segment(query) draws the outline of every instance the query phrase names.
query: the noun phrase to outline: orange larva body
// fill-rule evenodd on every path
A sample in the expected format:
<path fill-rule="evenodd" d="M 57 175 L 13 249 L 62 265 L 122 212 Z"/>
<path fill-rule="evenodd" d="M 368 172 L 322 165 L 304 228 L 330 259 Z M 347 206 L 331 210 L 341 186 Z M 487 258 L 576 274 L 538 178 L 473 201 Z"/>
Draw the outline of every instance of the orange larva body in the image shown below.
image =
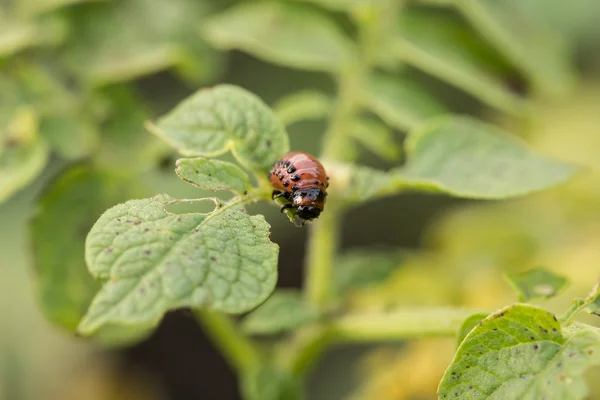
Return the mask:
<path fill-rule="evenodd" d="M 321 163 L 314 157 L 308 154 L 299 152 L 290 152 L 278 160 L 274 165 L 269 176 L 271 182 L 276 189 L 273 193 L 274 197 L 283 197 L 292 203 L 281 209 L 294 208 L 296 215 L 305 220 L 309 220 L 317 217 L 323 211 L 327 194 L 328 180 L 325 170 Z"/>

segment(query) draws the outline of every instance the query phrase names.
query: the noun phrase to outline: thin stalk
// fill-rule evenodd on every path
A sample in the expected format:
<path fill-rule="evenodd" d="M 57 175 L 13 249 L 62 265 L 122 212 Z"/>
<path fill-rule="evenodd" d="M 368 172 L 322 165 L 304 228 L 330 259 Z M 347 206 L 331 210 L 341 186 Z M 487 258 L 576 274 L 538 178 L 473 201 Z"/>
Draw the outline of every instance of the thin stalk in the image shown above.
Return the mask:
<path fill-rule="evenodd" d="M 195 314 L 198 320 L 201 324 L 206 334 L 220 351 L 230 366 L 239 374 L 246 372 L 257 366 L 260 362 L 260 357 L 258 351 L 249 339 L 238 331 L 231 318 L 219 312 L 204 310 L 195 310 Z"/>

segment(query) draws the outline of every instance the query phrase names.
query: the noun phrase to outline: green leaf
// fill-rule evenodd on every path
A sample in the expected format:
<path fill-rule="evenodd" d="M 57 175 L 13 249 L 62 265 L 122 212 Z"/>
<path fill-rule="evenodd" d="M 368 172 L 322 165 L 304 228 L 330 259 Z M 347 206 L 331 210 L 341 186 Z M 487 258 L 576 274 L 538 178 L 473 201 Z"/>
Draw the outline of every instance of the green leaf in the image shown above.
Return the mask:
<path fill-rule="evenodd" d="M 134 176 L 140 172 L 149 170 L 156 166 L 161 159 L 169 154 L 171 150 L 167 145 L 144 129 L 144 123 L 152 116 L 151 111 L 145 101 L 130 88 L 122 85 L 105 88 L 98 92 L 98 96 L 93 101 L 106 103 L 107 122 L 103 128 L 103 135 L 101 145 L 94 155 L 94 161 L 103 168 Z"/>
<path fill-rule="evenodd" d="M 281 65 L 310 70 L 337 72 L 353 61 L 354 51 L 352 43 L 337 25 L 323 14 L 313 9 L 294 4 L 273 2 L 244 2 L 229 9 L 219 15 L 213 17 L 202 26 L 202 32 L 206 40 L 218 48 L 227 50 L 232 49 L 242 50 L 269 62 Z"/>
<path fill-rule="evenodd" d="M 463 323 L 458 333 L 457 338 L 457 346 L 461 346 L 460 345 L 468 334 L 484 319 L 490 314 L 486 313 L 475 313 L 467 318 Z"/>
<path fill-rule="evenodd" d="M 182 307 L 205 308 L 232 313 L 240 313 L 250 310 L 264 301 L 274 289 L 277 277 L 278 246 L 269 241 L 269 226 L 262 216 L 248 216 L 237 202 L 217 206 L 216 210 L 208 214 L 171 214 L 164 207 L 178 201 L 166 195 L 160 195 L 148 199 L 132 200 L 107 210 L 94 225 L 86 239 L 86 261 L 92 275 L 102 282 L 102 287 L 78 327 L 79 334 L 90 334 L 106 324 L 133 324 L 151 327 L 156 325 L 168 310 Z"/>
<path fill-rule="evenodd" d="M 386 126 L 374 119 L 361 118 L 354 121 L 352 125 L 352 129 L 349 133 L 355 140 L 374 153 L 383 159 L 389 161 L 398 161 L 401 156 L 401 151 L 399 146 L 394 142 L 392 132 Z"/>
<path fill-rule="evenodd" d="M 7 126 L 0 125 L 0 203 L 6 200 L 18 191 L 26 186 L 42 172 L 47 162 L 49 152 L 48 147 L 44 141 L 39 138 L 37 131 L 37 116 L 29 107 L 24 106 L 15 113 L 14 117 Z"/>
<path fill-rule="evenodd" d="M 333 105 L 330 97 L 318 91 L 308 90 L 304 90 L 284 97 L 277 102 L 273 107 L 276 114 L 285 125 L 290 125 L 297 122 L 307 120 L 314 120 L 323 119 L 327 117 L 331 111 Z"/>
<path fill-rule="evenodd" d="M 594 288 L 594 289 L 586 299 L 585 301 L 587 304 L 586 310 L 592 314 L 600 316 L 600 282 Z"/>
<path fill-rule="evenodd" d="M 341 255 L 335 263 L 335 274 L 334 285 L 338 294 L 342 295 L 354 289 L 366 287 L 382 282 L 396 270 L 401 264 L 405 257 L 405 252 L 396 250 L 387 250 L 374 248 L 372 249 L 361 249 L 349 251 Z"/>
<path fill-rule="evenodd" d="M 562 33 L 557 33 L 555 26 L 543 22 L 538 18 L 530 18 L 526 13 L 522 12 L 520 3 L 510 2 L 500 2 L 485 0 L 456 1 L 455 5 L 463 15 L 481 34 L 485 39 L 493 45 L 531 81 L 538 89 L 554 95 L 564 93 L 575 84 L 575 72 L 573 67 L 570 63 L 571 58 Z"/>
<path fill-rule="evenodd" d="M 550 271 L 542 268 L 536 268 L 520 273 L 506 274 L 506 277 L 511 285 L 519 295 L 519 301 L 523 302 L 538 299 L 549 298 L 554 296 L 568 286 L 568 279 L 559 275 L 557 275 Z"/>
<path fill-rule="evenodd" d="M 230 190 L 238 194 L 243 194 L 251 188 L 249 177 L 244 171 L 234 164 L 228 162 L 217 160 L 211 160 L 203 158 L 185 158 L 177 160 L 176 165 L 176 172 L 179 177 L 185 181 L 203 189 L 214 191 L 221 190 Z"/>
<path fill-rule="evenodd" d="M 519 116 L 528 109 L 524 100 L 510 91 L 505 82 L 508 74 L 504 71 L 497 55 L 489 51 L 485 44 L 466 28 L 462 20 L 450 18 L 447 14 L 443 15 L 420 11 L 403 13 L 400 25 L 400 34 L 391 50 L 401 61 L 436 77 L 470 94 L 485 103 L 502 111 Z"/>
<path fill-rule="evenodd" d="M 588 392 L 582 376 L 588 367 L 600 364 L 600 329 L 578 323 L 563 330 L 553 315 L 542 309 L 524 304 L 517 304 L 505 308 L 489 316 L 478 326 L 469 333 L 459 348 L 454 359 L 446 371 L 438 389 L 438 399 L 536 399 L 577 400 L 586 398 Z"/>
<path fill-rule="evenodd" d="M 271 110 L 257 97 L 248 91 L 232 85 L 219 85 L 212 88 L 202 89 L 181 103 L 167 115 L 159 119 L 156 125 L 149 125 L 148 129 L 184 155 L 214 157 L 231 149 L 239 162 L 253 171 L 266 174 L 278 158 L 289 150 L 288 137 L 282 124 Z"/>
<path fill-rule="evenodd" d="M 367 7 L 381 2 L 378 0 L 303 0 L 314 3 L 326 8 L 337 11 L 352 11 L 358 9 L 362 7 Z"/>
<path fill-rule="evenodd" d="M 83 158 L 92 153 L 97 147 L 100 141 L 96 127 L 91 121 L 84 117 L 79 115 L 70 115 L 64 114 L 46 117 L 41 122 L 40 133 L 52 148 L 55 151 L 63 157 L 69 160 L 74 160 Z"/>
<path fill-rule="evenodd" d="M 293 376 L 280 368 L 276 368 L 270 365 L 263 365 L 246 372 L 242 375 L 241 384 L 241 392 L 245 400 L 300 400 L 304 399 L 301 382 L 298 377 Z"/>
<path fill-rule="evenodd" d="M 212 78 L 216 72 L 218 57 L 198 36 L 195 28 L 209 12 L 206 2 L 191 0 L 175 0 L 163 2 L 150 2 L 143 0 L 128 0 L 126 1 L 110 1 L 86 4 L 70 8 L 68 12 L 71 28 L 69 39 L 65 45 L 64 58 L 71 71 L 89 86 L 102 86 L 131 80 L 165 70 L 174 68 L 185 77 L 196 82 Z"/>
<path fill-rule="evenodd" d="M 269 299 L 257 309 L 248 315 L 244 320 L 242 324 L 242 328 L 247 334 L 256 335 L 268 335 L 291 331 L 315 321 L 319 318 L 319 312 L 309 304 L 305 302 L 300 291 L 291 289 L 285 290 L 281 289 L 273 293 Z"/>
<path fill-rule="evenodd" d="M 101 286 L 91 277 L 85 265 L 85 236 L 97 218 L 106 208 L 129 198 L 140 191 L 129 182 L 91 169 L 87 166 L 78 166 L 68 170 L 47 187 L 37 202 L 37 212 L 30 225 L 30 234 L 34 260 L 36 288 L 40 305 L 47 318 L 55 324 L 73 332 L 90 304 L 95 293 Z M 101 341 L 114 344 L 143 336 L 146 332 L 126 327 L 113 326 L 102 330 L 98 335 Z"/>
<path fill-rule="evenodd" d="M 413 82 L 406 80 L 401 80 L 390 76 L 378 74 L 371 77 L 367 90 L 363 98 L 364 105 L 375 113 L 391 126 L 403 130 L 411 130 L 432 117 L 447 113 L 445 107 L 423 89 Z"/>
<path fill-rule="evenodd" d="M 461 117 L 441 117 L 430 122 L 411 132 L 406 144 L 407 162 L 405 166 L 397 170 L 398 176 L 408 188 L 438 191 L 461 197 L 487 199 L 498 199 L 524 195 L 564 183 L 578 171 L 577 167 L 535 153 L 514 137 L 495 127 L 482 122 Z"/>

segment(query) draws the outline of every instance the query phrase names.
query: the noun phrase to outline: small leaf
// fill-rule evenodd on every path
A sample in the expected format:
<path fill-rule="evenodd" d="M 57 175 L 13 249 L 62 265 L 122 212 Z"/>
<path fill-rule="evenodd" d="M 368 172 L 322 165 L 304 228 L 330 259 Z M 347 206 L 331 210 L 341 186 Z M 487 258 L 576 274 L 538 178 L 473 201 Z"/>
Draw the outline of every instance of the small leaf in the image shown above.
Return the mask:
<path fill-rule="evenodd" d="M 7 127 L 0 126 L 0 203 L 6 200 L 18 191 L 26 186 L 42 172 L 48 159 L 49 151 L 47 144 L 37 135 L 37 117 L 29 107 L 23 106 L 16 114 Z"/>
<path fill-rule="evenodd" d="M 302 293 L 296 290 L 282 290 L 277 291 L 263 304 L 245 318 L 242 324 L 242 328 L 247 334 L 256 335 L 268 335 L 291 331 L 317 320 L 319 316 L 319 312 L 310 305 L 304 301 Z"/>
<path fill-rule="evenodd" d="M 586 398 L 588 391 L 583 379 L 583 374 L 588 367 L 600 364 L 600 329 L 581 324 L 575 324 L 561 331 L 561 327 L 554 316 L 543 309 L 523 304 L 517 304 L 505 308 L 489 316 L 478 326 L 469 333 L 459 348 L 454 359 L 446 371 L 438 389 L 438 399 L 537 399 L 560 400 L 567 399 L 578 400 Z"/>
<path fill-rule="evenodd" d="M 405 257 L 404 251 L 394 250 L 386 250 L 374 248 L 372 249 L 360 249 L 347 252 L 341 255 L 335 263 L 335 274 L 334 285 L 338 293 L 342 295 L 354 289 L 366 287 L 382 282 L 396 270 L 401 264 Z"/>
<path fill-rule="evenodd" d="M 158 120 L 157 124 L 148 126 L 150 131 L 186 156 L 203 156 L 212 157 L 222 154 L 230 149 L 241 163 L 254 171 L 266 174 L 276 160 L 289 149 L 288 137 L 282 124 L 273 113 L 258 97 L 243 89 L 229 85 L 219 85 L 211 89 L 203 89 L 182 102 L 167 115 Z"/>
<path fill-rule="evenodd" d="M 177 160 L 176 165 L 176 172 L 179 177 L 185 181 L 203 189 L 214 191 L 221 190 L 230 190 L 241 195 L 251 188 L 249 177 L 245 172 L 234 164 L 228 162 L 217 160 L 210 160 L 203 158 L 185 158 Z"/>
<path fill-rule="evenodd" d="M 477 313 L 468 317 L 463 323 L 458 333 L 457 338 L 457 346 L 460 346 L 466 336 L 484 319 L 490 314 L 487 313 Z"/>
<path fill-rule="evenodd" d="M 386 126 L 374 119 L 361 118 L 354 121 L 352 125 L 352 130 L 349 132 L 354 139 L 368 149 L 386 161 L 398 161 L 401 156 L 401 151 L 399 146 L 394 142 L 392 133 Z"/>
<path fill-rule="evenodd" d="M 173 214 L 165 211 L 166 206 L 176 201 L 165 194 L 151 198 L 129 201 L 107 210 L 94 225 L 86 240 L 86 261 L 92 275 L 101 281 L 102 286 L 78 328 L 80 334 L 90 334 L 106 324 L 132 324 L 151 327 L 156 325 L 167 310 L 183 307 L 206 308 L 241 314 L 255 307 L 266 299 L 274 288 L 277 276 L 278 246 L 268 240 L 269 226 L 262 216 L 248 216 L 237 203 L 220 206 L 210 214 Z"/>
<path fill-rule="evenodd" d="M 542 268 L 535 268 L 522 273 L 506 274 L 508 280 L 512 287 L 516 290 L 519 295 L 519 301 L 523 302 L 538 299 L 549 298 L 554 296 L 568 286 L 568 279 L 561 276 L 557 275 L 550 271 Z"/>
<path fill-rule="evenodd" d="M 392 126 L 401 130 L 410 130 L 432 117 L 447 113 L 446 108 L 426 91 L 413 82 L 406 80 L 402 80 L 389 76 L 379 74 L 371 77 L 367 91 L 364 97 L 364 105 L 378 115 L 387 123 Z"/>
<path fill-rule="evenodd" d="M 85 118 L 80 115 L 68 115 L 67 114 L 50 116 L 41 120 L 40 133 L 52 148 L 55 151 L 63 157 L 69 160 L 76 160 L 88 156 L 98 146 L 100 139 L 97 130 L 92 121 Z"/>
<path fill-rule="evenodd" d="M 578 171 L 577 167 L 535 153 L 514 137 L 495 127 L 482 122 L 461 117 L 440 117 L 422 126 L 418 130 L 411 132 L 406 144 L 407 164 L 396 171 L 407 187 L 425 190 L 434 190 L 465 198 L 499 199 L 525 195 L 564 183 Z"/>
<path fill-rule="evenodd" d="M 331 98 L 319 91 L 314 91 L 304 90 L 284 97 L 277 102 L 274 106 L 275 113 L 285 125 L 290 125 L 299 121 L 324 119 L 328 116 L 332 108 L 332 102 Z"/>
<path fill-rule="evenodd" d="M 355 52 L 350 40 L 336 24 L 323 14 L 313 9 L 294 4 L 271 2 L 246 2 L 235 6 L 212 18 L 202 26 L 202 32 L 208 42 L 221 49 L 239 49 L 272 63 L 309 70 L 330 71 L 339 71 L 351 62 Z"/>
<path fill-rule="evenodd" d="M 520 115 L 527 109 L 525 101 L 510 90 L 505 83 L 506 78 L 511 76 L 503 65 L 502 60 L 459 19 L 453 18 L 448 14 L 433 13 L 425 11 L 409 11 L 401 14 L 400 33 L 391 50 L 403 62 L 421 70 L 468 93 L 493 107 L 511 114 Z"/>
<path fill-rule="evenodd" d="M 241 378 L 241 391 L 245 400 L 302 400 L 304 397 L 302 391 L 302 386 L 298 377 L 294 376 L 280 368 L 276 368 L 270 365 L 264 364 L 244 373 Z"/>
<path fill-rule="evenodd" d="M 586 310 L 590 313 L 595 315 L 600 316 L 600 282 L 594 288 L 594 289 L 585 301 L 586 301 L 587 305 Z"/>

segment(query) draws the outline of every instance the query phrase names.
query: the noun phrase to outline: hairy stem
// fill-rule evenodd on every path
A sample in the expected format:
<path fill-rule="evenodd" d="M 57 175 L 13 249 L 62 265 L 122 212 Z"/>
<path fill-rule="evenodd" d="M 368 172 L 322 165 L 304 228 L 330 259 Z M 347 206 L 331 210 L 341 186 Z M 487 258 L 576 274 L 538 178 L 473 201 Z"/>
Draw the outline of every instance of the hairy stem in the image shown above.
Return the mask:
<path fill-rule="evenodd" d="M 205 310 L 195 310 L 195 314 L 198 320 L 201 324 L 206 334 L 220 351 L 230 366 L 239 374 L 250 370 L 258 365 L 260 361 L 259 353 L 251 341 L 238 330 L 230 317 L 218 312 Z"/>

